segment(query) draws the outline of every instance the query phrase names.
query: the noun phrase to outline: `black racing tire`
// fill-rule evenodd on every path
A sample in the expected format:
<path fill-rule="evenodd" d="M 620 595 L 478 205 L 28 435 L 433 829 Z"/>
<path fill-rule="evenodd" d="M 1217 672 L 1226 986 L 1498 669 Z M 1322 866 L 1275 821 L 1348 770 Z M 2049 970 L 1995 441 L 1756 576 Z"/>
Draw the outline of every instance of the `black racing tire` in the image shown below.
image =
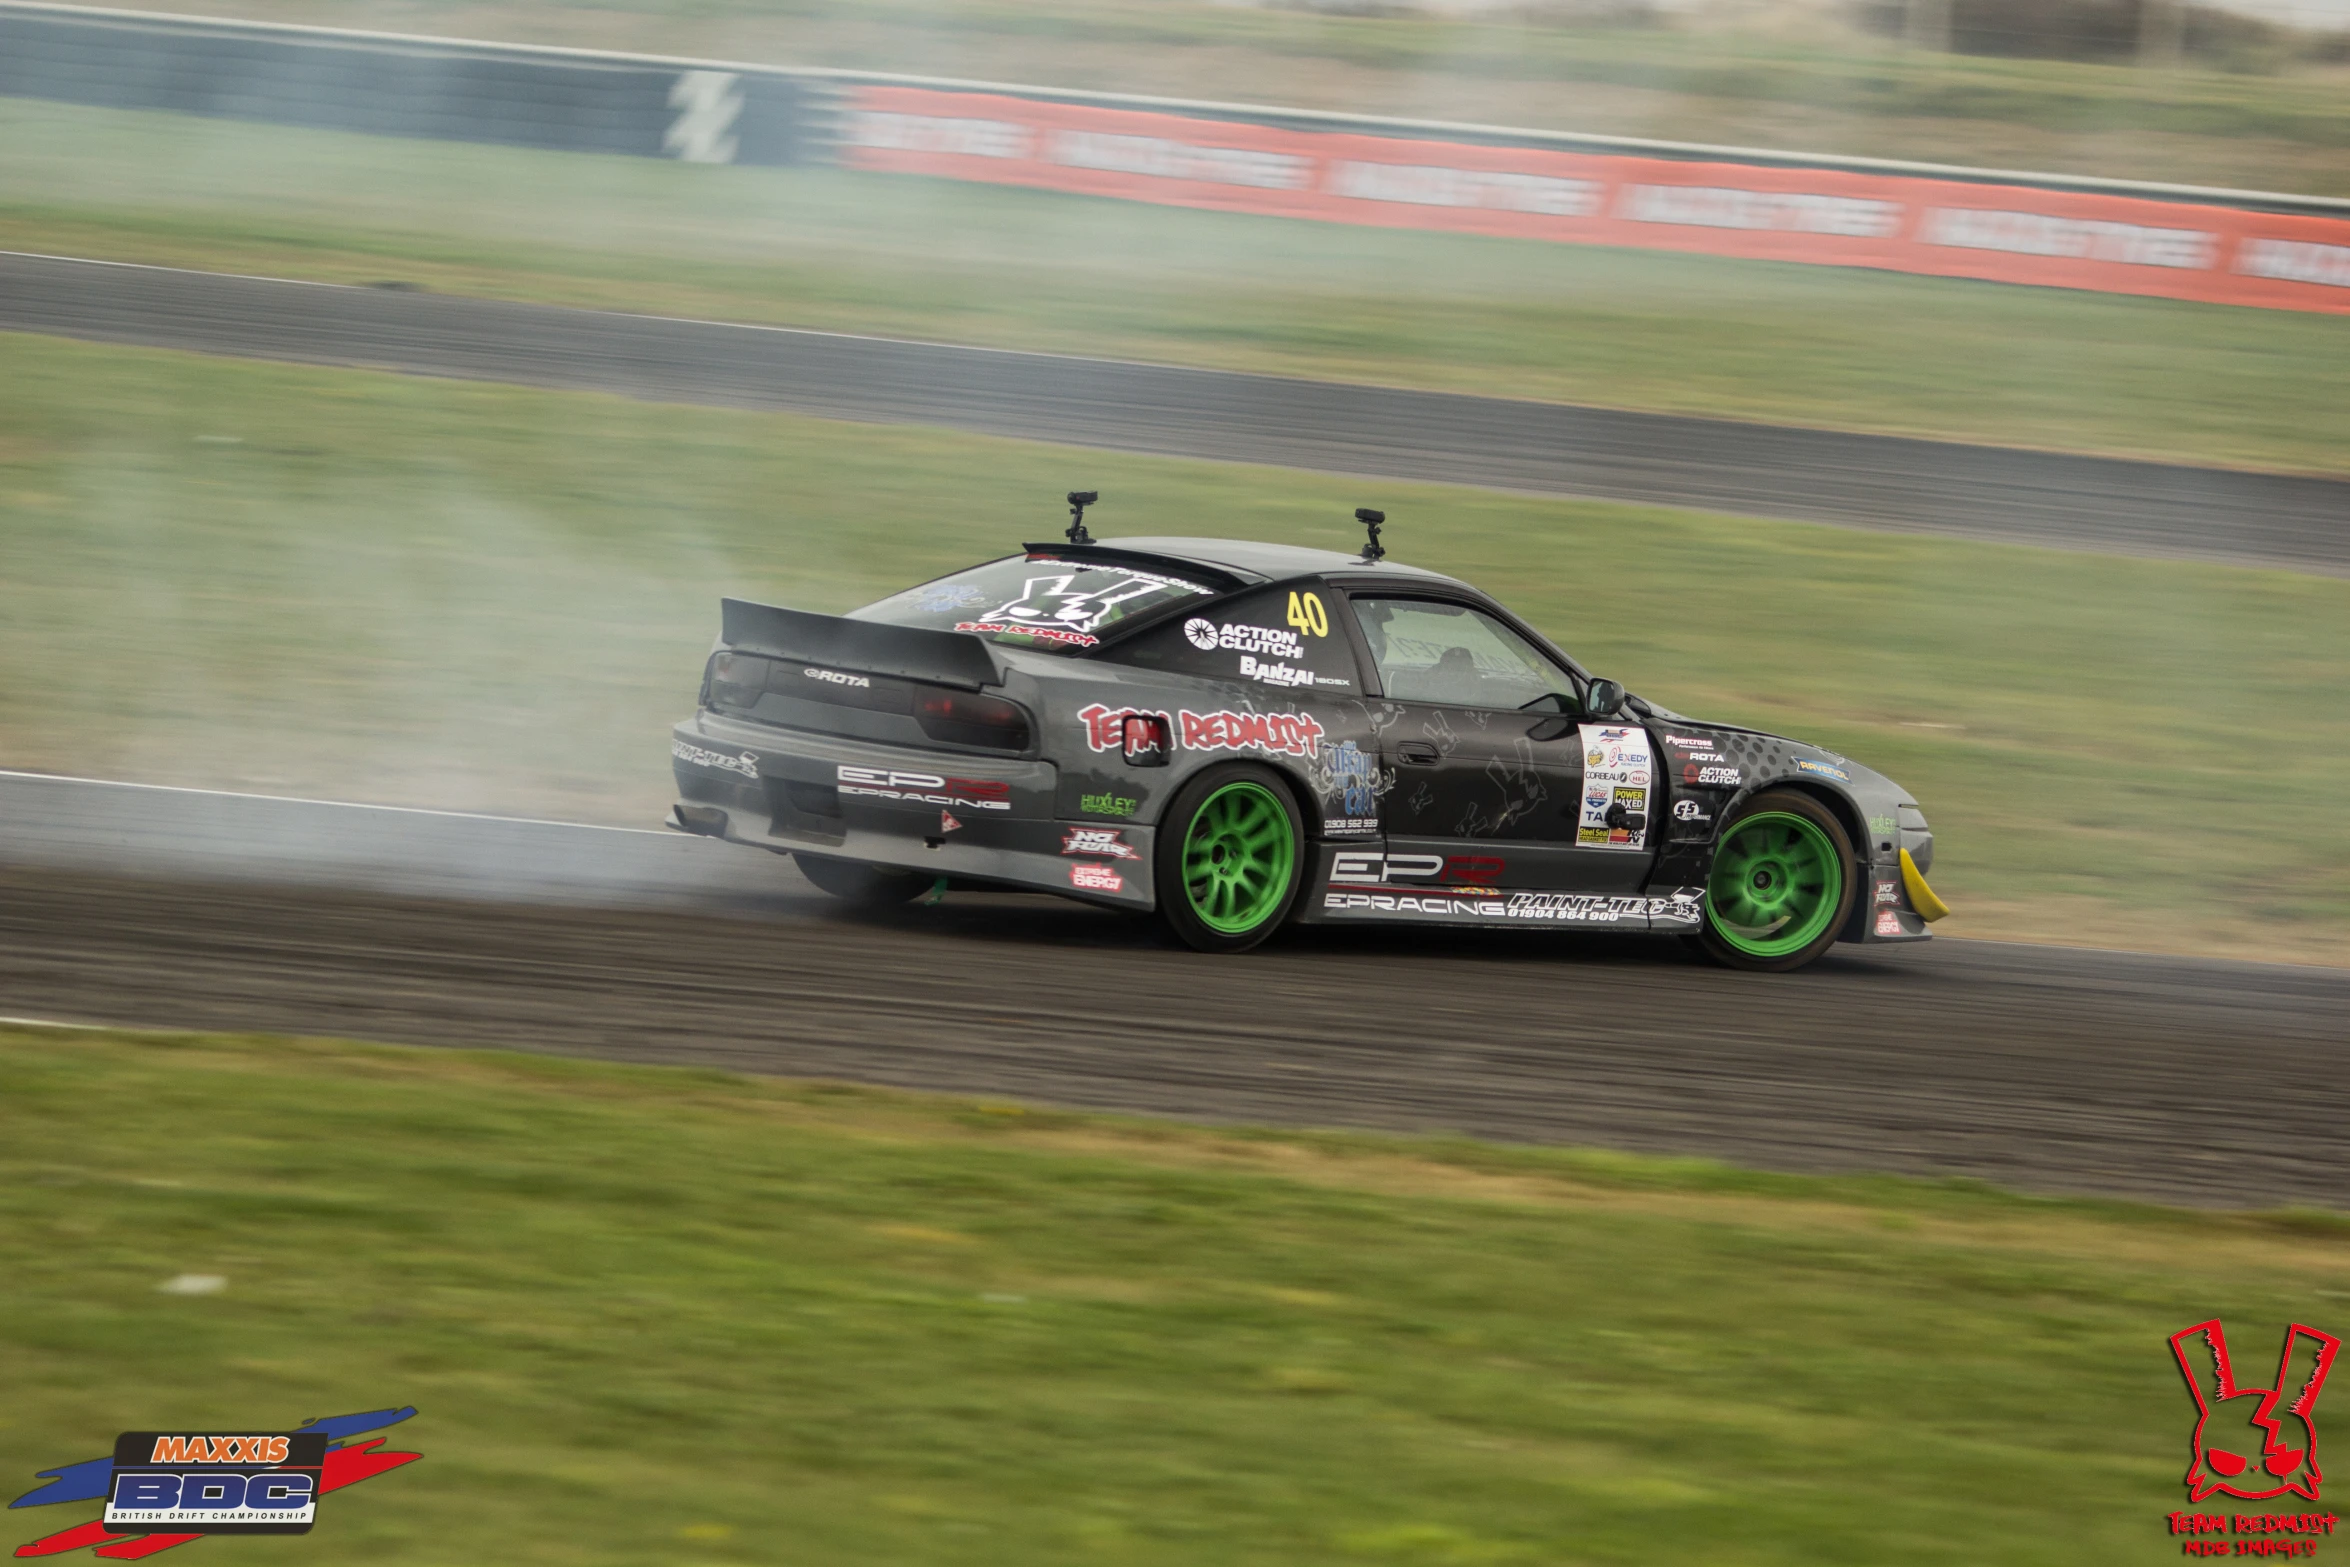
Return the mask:
<path fill-rule="evenodd" d="M 1771 789 L 1744 801 L 1719 832 L 1704 902 L 1704 922 L 1694 941 L 1709 959 L 1726 967 L 1756 972 L 1790 972 L 1813 963 L 1835 944 L 1848 921 L 1861 882 L 1850 837 L 1835 813 L 1808 793 Z"/>
<path fill-rule="evenodd" d="M 818 888 L 855 907 L 874 909 L 892 907 L 906 903 L 932 886 L 936 878 L 916 872 L 893 869 L 867 863 L 794 851 L 793 857 L 804 876 Z"/>
<path fill-rule="evenodd" d="M 1273 770 L 1249 763 L 1227 763 L 1204 769 L 1180 790 L 1159 823 L 1153 855 L 1159 917 L 1179 940 L 1198 951 L 1219 954 L 1241 953 L 1262 943 L 1290 917 L 1306 874 L 1308 856 L 1303 820 L 1291 790 Z"/>

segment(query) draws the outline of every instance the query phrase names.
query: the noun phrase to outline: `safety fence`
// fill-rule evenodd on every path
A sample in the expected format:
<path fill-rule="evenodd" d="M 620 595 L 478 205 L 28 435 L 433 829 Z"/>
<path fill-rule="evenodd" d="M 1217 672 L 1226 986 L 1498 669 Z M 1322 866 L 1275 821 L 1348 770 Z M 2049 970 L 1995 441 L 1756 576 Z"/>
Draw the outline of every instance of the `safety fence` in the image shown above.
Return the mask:
<path fill-rule="evenodd" d="M 2350 312 L 2350 202 L 1251 108 L 997 86 L 471 43 L 0 2 L 0 93 L 119 107 L 152 108 L 354 131 L 727 163 L 813 163 L 1291 218 L 1854 267 L 2288 309 Z"/>

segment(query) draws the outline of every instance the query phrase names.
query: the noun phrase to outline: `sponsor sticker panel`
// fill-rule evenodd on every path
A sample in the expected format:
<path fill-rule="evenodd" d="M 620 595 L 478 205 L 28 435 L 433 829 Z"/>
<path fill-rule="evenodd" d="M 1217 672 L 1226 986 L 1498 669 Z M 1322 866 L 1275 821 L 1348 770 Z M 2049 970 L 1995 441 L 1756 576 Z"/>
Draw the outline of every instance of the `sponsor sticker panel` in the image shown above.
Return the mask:
<path fill-rule="evenodd" d="M 1582 725 L 1579 732 L 1584 755 L 1584 783 L 1575 843 L 1580 847 L 1635 851 L 1646 850 L 1654 765 L 1648 734 L 1637 726 Z"/>

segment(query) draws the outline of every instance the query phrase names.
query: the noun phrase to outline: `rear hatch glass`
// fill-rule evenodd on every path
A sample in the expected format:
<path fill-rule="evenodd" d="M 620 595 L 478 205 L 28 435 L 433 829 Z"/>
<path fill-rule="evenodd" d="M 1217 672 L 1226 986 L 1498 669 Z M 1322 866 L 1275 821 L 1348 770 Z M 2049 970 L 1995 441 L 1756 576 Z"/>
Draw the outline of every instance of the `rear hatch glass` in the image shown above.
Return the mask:
<path fill-rule="evenodd" d="M 977 566 L 912 588 L 851 612 L 848 618 L 976 634 L 1001 644 L 1067 654 L 1094 648 L 1126 626 L 1169 605 L 1212 595 L 1215 589 L 1164 571 L 1120 564 L 1059 560 L 1042 556 L 1015 556 Z"/>

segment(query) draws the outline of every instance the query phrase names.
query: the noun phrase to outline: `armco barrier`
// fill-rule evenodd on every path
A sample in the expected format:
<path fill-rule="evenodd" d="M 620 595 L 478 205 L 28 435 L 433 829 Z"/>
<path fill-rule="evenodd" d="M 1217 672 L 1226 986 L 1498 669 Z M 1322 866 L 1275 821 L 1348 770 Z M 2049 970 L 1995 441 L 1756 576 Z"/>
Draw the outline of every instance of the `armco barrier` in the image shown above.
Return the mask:
<path fill-rule="evenodd" d="M 719 162 L 778 164 L 838 159 L 844 166 L 1296 218 L 1890 270 L 2299 310 L 2350 312 L 2350 202 L 1495 129 L 1008 87 L 355 33 L 0 0 L 0 93 L 379 133 Z"/>
<path fill-rule="evenodd" d="M 101 106 L 165 110 L 344 131 L 718 162 L 781 164 L 802 160 L 803 86 L 790 72 L 694 68 L 656 60 L 394 38 L 125 13 L 0 6 L 0 92 Z"/>
<path fill-rule="evenodd" d="M 973 91 L 864 84 L 849 92 L 837 156 L 851 168 L 1017 185 L 1186 206 L 1333 221 L 1838 265 L 2293 309 L 2350 312 L 2350 214 L 2313 215 L 2028 184 L 1806 166 L 1786 167 L 1326 131 Z"/>

